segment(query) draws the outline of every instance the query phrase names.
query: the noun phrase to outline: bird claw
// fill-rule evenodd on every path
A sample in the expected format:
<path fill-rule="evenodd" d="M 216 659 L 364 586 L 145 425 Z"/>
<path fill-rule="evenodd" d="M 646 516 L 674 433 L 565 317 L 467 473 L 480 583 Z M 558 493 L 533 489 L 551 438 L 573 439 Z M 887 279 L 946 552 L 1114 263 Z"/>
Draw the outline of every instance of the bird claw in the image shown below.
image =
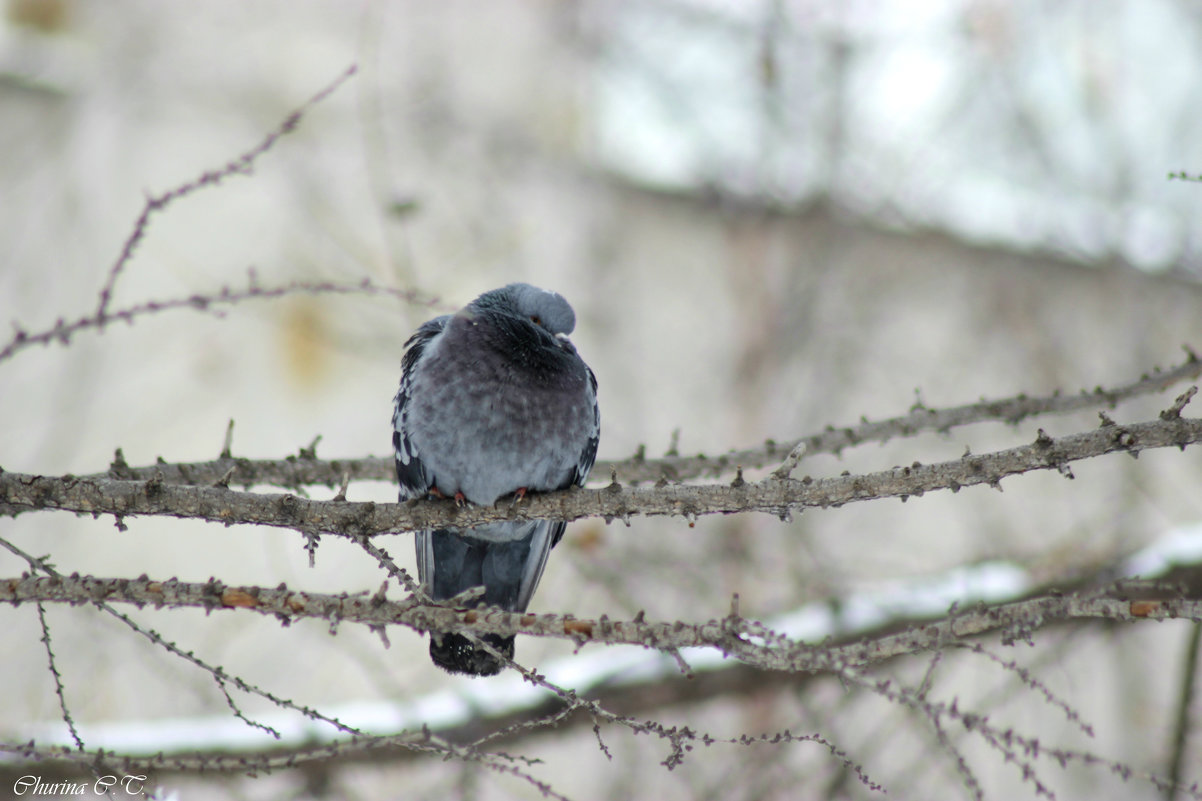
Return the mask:
<path fill-rule="evenodd" d="M 525 498 L 528 492 L 528 488 L 524 487 L 519 487 L 513 494 L 513 498 L 510 504 L 511 509 Z"/>
<path fill-rule="evenodd" d="M 453 499 L 457 507 L 462 508 L 468 505 L 466 497 L 460 490 L 454 494 Z M 428 494 L 431 498 L 442 499 L 449 497 L 435 486 L 428 489 Z"/>

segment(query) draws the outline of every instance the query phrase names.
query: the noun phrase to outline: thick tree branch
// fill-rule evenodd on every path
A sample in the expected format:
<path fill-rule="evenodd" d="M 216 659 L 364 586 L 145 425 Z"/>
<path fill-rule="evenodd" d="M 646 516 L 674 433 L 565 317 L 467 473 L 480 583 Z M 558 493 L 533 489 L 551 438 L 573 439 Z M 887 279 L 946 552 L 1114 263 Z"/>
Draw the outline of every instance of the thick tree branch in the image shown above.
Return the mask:
<path fill-rule="evenodd" d="M 958 722 L 1007 751 L 1015 741 L 1027 756 L 1041 753 L 1061 762 L 1072 761 L 1133 773 L 1127 765 L 1100 759 L 1092 754 L 1048 747 L 1012 731 L 992 730 L 981 716 L 941 703 L 930 702 L 903 689 L 862 674 L 858 668 L 876 660 L 903 638 L 913 645 L 906 653 L 966 645 L 975 652 L 976 646 L 965 638 L 992 631 L 1005 637 L 1026 638 L 1039 628 L 1076 619 L 1139 620 L 1183 616 L 1199 619 L 1202 603 L 1163 583 L 1131 582 L 1105 591 L 1066 596 L 1054 595 L 956 613 L 941 621 L 912 623 L 903 630 L 871 636 L 860 642 L 814 649 L 768 635 L 758 645 L 763 648 L 790 646 L 800 654 L 820 654 L 814 665 L 801 670 L 830 670 L 864 688 L 875 690 L 896 700 L 922 706 L 921 713 L 946 722 Z M 287 746 L 266 751 L 161 753 L 145 756 L 76 751 L 29 742 L 0 745 L 21 762 L 11 767 L 19 772 L 38 762 L 38 770 L 71 775 L 66 766 L 74 761 L 77 771 L 92 757 L 124 771 L 196 773 L 266 771 L 315 763 L 338 764 L 377 757 L 396 759 L 399 749 L 424 750 L 481 760 L 493 770 L 500 766 L 487 761 L 497 757 L 477 750 L 486 741 L 495 746 L 494 735 L 483 736 L 478 726 L 445 731 L 359 737 L 322 746 Z M 60 577 L 58 584 L 25 577 L 0 581 L 0 588 L 51 601 L 68 594 L 87 604 L 116 585 L 111 581 Z M 256 598 L 254 589 L 138 579 L 122 589 L 135 604 L 160 593 L 148 585 L 172 586 L 168 594 L 198 596 L 203 607 L 216 597 L 226 598 L 233 608 L 256 608 L 243 603 L 246 597 Z M 285 595 L 286 615 L 325 617 L 329 609 L 343 606 L 347 596 L 322 596 L 277 590 Z M 747 682 L 746 667 L 701 674 L 683 684 L 685 697 L 695 697 L 702 685 L 720 684 L 706 688 L 703 696 L 737 681 Z M 536 729 L 562 723 L 569 710 L 559 709 L 561 698 L 543 704 L 532 723 Z M 805 673 L 751 673 L 756 693 L 779 681 L 797 682 Z M 494 615 L 482 616 L 470 625 L 474 630 L 520 631 L 524 628 L 497 627 Z M 567 617 L 539 616 L 536 621 L 588 624 L 600 629 L 607 621 L 574 621 Z M 501 734 L 530 730 L 524 718 L 508 724 Z M 1142 776 L 1159 788 L 1168 785 L 1155 777 Z M 621 694 L 623 688 L 606 688 L 604 695 Z M 695 628 L 671 623 L 674 632 Z M 105 596 L 108 601 L 121 601 L 114 592 Z M 653 703 L 663 704 L 662 693 L 656 693 Z M 567 635 L 579 641 L 582 631 L 575 631 Z M 452 743 L 478 741 L 463 748 Z M 373 606 L 377 611 L 389 603 L 384 601 Z M 508 614 L 509 619 L 534 617 Z M 630 625 L 649 625 L 637 620 Z M 291 609 L 300 602 L 301 611 Z"/>
<path fill-rule="evenodd" d="M 60 776 L 69 777 L 84 773 L 100 762 L 107 771 L 118 771 L 127 776 L 142 776 L 166 772 L 211 775 L 220 771 L 254 775 L 300 767 L 315 762 L 340 761 L 346 757 L 366 752 L 403 750 L 472 762 L 498 773 L 512 775 L 529 783 L 545 797 L 569 801 L 550 786 L 514 764 L 516 760 L 506 755 L 479 751 L 454 745 L 425 730 L 394 735 L 356 738 L 299 749 L 282 749 L 266 754 L 195 753 L 175 754 L 160 753 L 144 756 L 123 755 L 101 750 L 71 751 L 58 746 L 40 746 L 34 741 L 19 743 L 0 743 L 0 753 L 10 754 L 7 774 L 12 775 L 12 761 L 18 760 L 17 777 L 22 777 L 35 765 L 40 773 L 47 765 Z"/>
<path fill-rule="evenodd" d="M 1116 621 L 1187 619 L 1202 621 L 1202 599 L 1159 583 L 1132 582 L 1107 590 L 1035 597 L 1019 601 L 955 612 L 940 620 L 903 624 L 901 629 L 841 645 L 810 646 L 771 631 L 761 623 L 736 615 L 696 624 L 644 620 L 581 620 L 570 615 L 514 613 L 491 608 L 460 609 L 408 600 L 391 602 L 382 595 L 305 593 L 281 587 L 228 586 L 214 580 L 204 583 L 139 579 L 104 579 L 85 576 L 25 576 L 0 579 L 0 601 L 17 605 L 24 602 L 81 604 L 126 603 L 140 606 L 251 610 L 288 622 L 302 618 L 361 623 L 371 626 L 402 625 L 417 631 L 469 630 L 476 633 L 519 634 L 569 639 L 580 645 L 591 643 L 637 645 L 669 653 L 681 648 L 708 647 L 760 669 L 795 672 L 841 670 L 955 645 L 982 634 L 1000 632 L 1004 642 L 1029 639 L 1035 631 L 1066 620 L 1101 619 Z"/>
<path fill-rule="evenodd" d="M 794 510 L 810 507 L 837 507 L 846 503 L 892 497 L 908 498 L 930 491 L 984 484 L 999 488 L 1002 478 L 1035 470 L 1054 469 L 1071 478 L 1070 463 L 1122 450 L 1134 456 L 1146 449 L 1175 446 L 1182 449 L 1202 439 L 1202 419 L 1181 418 L 1175 405 L 1154 421 L 1120 426 L 1105 418 L 1100 429 L 1054 439 L 1041 431 L 1034 443 L 981 455 L 968 454 L 957 460 L 930 465 L 913 464 L 868 474 L 799 480 L 770 478 L 755 482 L 744 481 L 741 475 L 728 485 L 688 485 L 659 482 L 655 487 L 625 487 L 615 482 L 599 490 L 576 489 L 529 496 L 519 504 L 503 500 L 494 506 L 458 506 L 451 500 L 414 500 L 401 504 L 310 500 L 290 495 L 238 492 L 221 487 L 171 485 L 157 477 L 144 481 L 103 478 L 49 477 L 0 472 L 0 511 L 13 516 L 23 511 L 56 509 L 92 514 L 173 516 L 207 520 L 226 524 L 245 523 L 289 528 L 310 534 L 326 532 L 351 536 L 447 527 L 467 527 L 500 520 L 550 519 L 570 521 L 587 517 L 628 520 L 632 516 L 683 516 L 691 521 L 701 515 L 755 511 L 786 517 Z"/>
<path fill-rule="evenodd" d="M 750 470 L 776 465 L 799 445 L 804 445 L 807 454 L 836 453 L 853 446 L 933 431 L 946 432 L 956 427 L 987 421 L 1001 421 L 1013 425 L 1030 417 L 1106 407 L 1113 408 L 1121 401 L 1166 390 L 1176 384 L 1202 376 L 1202 360 L 1188 346 L 1186 361 L 1168 370 L 1158 370 L 1121 386 L 1031 398 L 1025 395 L 939 409 L 916 405 L 907 415 L 837 429 L 833 427 L 795 440 L 735 450 L 715 457 L 670 455 L 649 460 L 642 451 L 625 460 L 598 460 L 592 475 L 604 478 L 616 472 L 620 482 L 634 484 L 666 480 L 679 481 L 700 477 L 714 478 L 734 473 L 738 467 Z M 297 490 L 309 486 L 337 487 L 344 479 L 393 481 L 395 477 L 392 457 L 327 460 L 316 459 L 315 447 L 308 447 L 295 456 L 276 460 L 233 459 L 227 454 L 213 461 L 186 464 L 162 463 L 141 467 L 130 467 L 119 450 L 108 472 L 87 477 L 149 480 L 159 475 L 167 484 L 213 484 L 221 482 L 243 486 L 268 485 Z"/>

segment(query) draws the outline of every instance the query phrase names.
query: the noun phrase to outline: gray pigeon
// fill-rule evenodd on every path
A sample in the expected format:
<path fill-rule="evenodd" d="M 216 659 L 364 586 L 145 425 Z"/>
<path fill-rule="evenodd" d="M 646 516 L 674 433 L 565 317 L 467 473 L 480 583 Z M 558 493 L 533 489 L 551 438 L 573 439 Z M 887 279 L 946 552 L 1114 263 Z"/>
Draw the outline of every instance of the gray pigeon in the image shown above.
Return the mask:
<path fill-rule="evenodd" d="M 584 483 L 595 458 L 599 437 L 596 379 L 566 336 L 575 328 L 575 312 L 561 295 L 520 282 L 481 295 L 454 315 L 445 315 L 424 323 L 407 342 L 393 418 L 395 462 L 402 500 L 432 496 L 487 506 L 506 496 L 562 489 Z M 537 586 L 550 551 L 563 535 L 564 521 L 497 522 L 467 529 L 423 530 L 415 535 L 419 578 L 435 601 L 484 585 L 483 604 L 524 612 Z M 490 676 L 499 672 L 503 663 L 459 633 L 432 631 L 430 653 L 434 663 L 451 672 Z M 481 638 L 509 658 L 514 653 L 514 638 L 485 633 Z"/>

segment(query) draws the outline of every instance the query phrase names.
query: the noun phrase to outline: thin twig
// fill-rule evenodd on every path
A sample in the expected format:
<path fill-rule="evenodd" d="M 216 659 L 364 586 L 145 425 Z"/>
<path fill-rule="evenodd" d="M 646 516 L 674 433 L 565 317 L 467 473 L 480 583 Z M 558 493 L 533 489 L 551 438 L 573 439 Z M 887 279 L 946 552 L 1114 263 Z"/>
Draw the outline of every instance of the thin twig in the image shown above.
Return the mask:
<path fill-rule="evenodd" d="M 42 636 L 41 640 L 44 645 L 47 656 L 49 670 L 54 682 L 56 695 L 58 700 L 62 717 L 78 750 L 83 752 L 86 748 L 68 708 L 61 674 L 56 665 L 56 658 L 52 648 L 49 627 L 46 620 L 44 604 L 39 601 L 36 606 L 40 626 L 42 630 Z"/>
<path fill-rule="evenodd" d="M 337 294 L 389 295 L 407 302 L 430 306 L 438 303 L 437 299 L 424 297 L 414 291 L 381 286 L 366 278 L 354 283 L 294 281 L 274 286 L 262 286 L 251 276 L 245 289 L 235 290 L 226 285 L 214 294 L 195 294 L 162 300 L 145 301 L 116 310 L 87 315 L 70 322 L 61 318 L 50 328 L 32 333 L 19 328 L 9 343 L 0 352 L 0 362 L 20 351 L 37 344 L 46 345 L 56 341 L 66 345 L 76 333 L 91 329 L 102 330 L 109 323 L 119 321 L 131 324 L 138 318 L 174 310 L 185 309 L 222 314 L 224 309 L 251 300 L 268 300 L 296 294 Z"/>
<path fill-rule="evenodd" d="M 271 149 L 280 138 L 296 130 L 304 114 L 335 91 L 356 73 L 357 65 L 352 64 L 333 81 L 291 113 L 256 146 L 244 152 L 218 170 L 207 170 L 195 178 L 158 195 L 148 197 L 131 233 L 124 243 L 121 252 L 112 267 L 100 292 L 98 306 L 93 316 L 101 328 L 110 318 L 108 310 L 117 281 L 145 236 L 153 214 L 164 210 L 174 202 L 204 188 L 220 184 L 224 179 L 237 175 L 250 175 L 256 160 Z M 0 361 L 7 355 L 6 351 L 0 351 Z"/>
<path fill-rule="evenodd" d="M 990 652 L 979 643 L 973 643 L 969 648 L 972 652 L 986 657 L 1006 670 L 1014 674 L 1023 685 L 1043 696 L 1048 703 L 1060 709 L 1065 715 L 1067 720 L 1077 726 L 1088 737 L 1094 737 L 1094 731 L 1093 726 L 1085 722 L 1078 711 L 1065 701 L 1052 692 L 1051 688 L 1037 678 L 1027 669 L 1021 666 L 1014 660 L 1007 660 Z"/>
<path fill-rule="evenodd" d="M 253 721 L 240 712 L 226 688 L 226 682 L 247 693 L 260 696 L 281 708 L 299 712 L 306 717 L 332 726 L 341 732 L 355 737 L 350 743 L 315 749 L 313 758 L 327 758 L 338 755 L 340 749 L 373 748 L 396 746 L 477 762 L 494 771 L 511 774 L 533 785 L 546 796 L 567 800 L 548 784 L 513 766 L 500 761 L 500 755 L 483 753 L 457 746 L 433 736 L 427 731 L 389 736 L 374 737 L 331 716 L 325 715 L 312 708 L 279 697 L 205 662 L 191 652 L 185 652 L 152 630 L 143 627 L 107 603 L 102 592 L 76 602 L 89 603 L 114 616 L 132 629 L 166 650 L 208 672 L 218 684 L 235 715 L 249 725 L 279 735 L 273 728 Z M 67 760 L 87 765 L 102 764 L 130 768 L 149 768 L 152 764 L 177 768 L 189 761 L 186 756 L 175 761 L 160 754 L 157 758 L 124 757 L 103 751 L 92 752 L 82 748 L 75 752 L 64 752 L 56 747 L 44 752 L 31 742 L 17 746 L 0 743 L 0 751 L 22 754 L 33 760 Z M 269 758 L 261 766 L 250 763 L 243 757 L 231 757 L 227 762 L 218 757 L 202 756 L 192 762 L 193 770 L 256 770 L 269 771 L 274 768 L 293 767 L 304 761 L 295 754 L 278 762 Z M 48 582 L 61 586 L 75 581 L 77 576 L 66 576 L 41 559 L 31 555 L 1 537 L 0 545 L 26 560 L 31 566 L 48 574 Z M 200 593 L 209 599 L 201 605 L 209 609 L 214 608 L 212 583 L 197 585 Z M 117 580 L 128 585 L 127 580 Z"/>
<path fill-rule="evenodd" d="M 222 667 L 210 665 L 190 651 L 186 652 L 151 629 L 144 627 L 105 601 L 103 594 L 77 599 L 77 603 L 89 603 L 116 618 L 137 633 L 176 656 L 210 674 L 219 685 L 226 680 L 244 692 L 259 696 L 281 708 L 293 710 L 313 720 L 328 724 L 340 731 L 350 734 L 363 734 L 359 730 L 349 726 L 334 718 L 326 716 L 315 710 L 276 696 L 236 676 L 230 676 Z M 65 585 L 72 581 L 73 577 L 66 576 L 41 559 L 32 556 L 5 539 L 0 538 L 0 545 L 24 559 L 34 568 L 46 572 L 49 576 L 49 581 L 59 585 Z M 213 607 L 211 584 L 199 585 L 201 596 L 209 596 L 207 603 L 208 609 Z"/>

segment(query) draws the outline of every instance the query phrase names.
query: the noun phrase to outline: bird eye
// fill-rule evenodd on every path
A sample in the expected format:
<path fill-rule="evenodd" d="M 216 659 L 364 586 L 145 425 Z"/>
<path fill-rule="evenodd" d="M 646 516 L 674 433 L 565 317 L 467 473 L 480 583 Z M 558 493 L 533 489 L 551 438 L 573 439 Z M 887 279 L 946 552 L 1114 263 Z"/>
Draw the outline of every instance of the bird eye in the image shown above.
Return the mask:
<path fill-rule="evenodd" d="M 542 324 L 541 318 L 537 315 L 531 315 L 530 320 L 537 325 L 541 326 Z"/>

